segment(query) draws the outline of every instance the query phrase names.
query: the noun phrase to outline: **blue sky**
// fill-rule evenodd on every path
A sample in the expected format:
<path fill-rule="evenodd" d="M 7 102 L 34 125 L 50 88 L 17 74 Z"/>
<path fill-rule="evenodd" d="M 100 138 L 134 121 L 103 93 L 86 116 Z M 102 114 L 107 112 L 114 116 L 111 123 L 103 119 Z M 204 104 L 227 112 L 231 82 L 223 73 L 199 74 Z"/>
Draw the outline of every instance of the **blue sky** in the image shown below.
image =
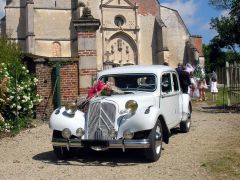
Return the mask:
<path fill-rule="evenodd" d="M 207 44 L 212 38 L 217 33 L 212 30 L 210 30 L 209 22 L 212 17 L 217 17 L 226 13 L 222 11 L 218 11 L 208 5 L 208 0 L 160 0 L 160 3 L 164 6 L 178 10 L 178 11 L 183 19 L 189 30 L 192 35 L 202 35 L 203 39 L 203 42 Z M 0 0 L 0 18 L 4 16 L 4 8 L 6 0 Z"/>

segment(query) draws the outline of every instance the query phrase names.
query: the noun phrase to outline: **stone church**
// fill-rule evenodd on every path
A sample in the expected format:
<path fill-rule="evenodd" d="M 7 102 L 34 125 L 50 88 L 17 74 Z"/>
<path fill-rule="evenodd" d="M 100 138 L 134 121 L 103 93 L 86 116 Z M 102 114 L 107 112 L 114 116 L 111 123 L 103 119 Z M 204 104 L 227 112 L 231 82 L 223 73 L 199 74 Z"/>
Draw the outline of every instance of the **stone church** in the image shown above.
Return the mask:
<path fill-rule="evenodd" d="M 178 63 L 187 63 L 196 64 L 197 62 L 204 63 L 204 59 L 202 51 L 202 40 L 201 36 L 195 35 L 191 35 L 177 10 L 162 6 L 158 0 L 6 0 L 5 17 L 1 19 L 1 32 L 7 34 L 10 39 L 18 42 L 25 55 L 25 59 L 28 64 L 30 69 L 35 72 L 39 80 L 38 89 L 40 94 L 44 99 L 39 108 L 40 114 L 45 111 L 47 104 L 51 103 L 54 98 L 49 95 L 55 91 L 54 84 L 57 75 L 53 73 L 57 68 L 56 63 L 60 62 L 59 76 L 60 82 L 60 96 L 63 103 L 72 100 L 78 96 L 86 93 L 87 88 L 91 85 L 93 78 L 99 70 L 121 66 L 139 64 L 162 64 L 166 61 L 171 67 L 176 67 Z"/>

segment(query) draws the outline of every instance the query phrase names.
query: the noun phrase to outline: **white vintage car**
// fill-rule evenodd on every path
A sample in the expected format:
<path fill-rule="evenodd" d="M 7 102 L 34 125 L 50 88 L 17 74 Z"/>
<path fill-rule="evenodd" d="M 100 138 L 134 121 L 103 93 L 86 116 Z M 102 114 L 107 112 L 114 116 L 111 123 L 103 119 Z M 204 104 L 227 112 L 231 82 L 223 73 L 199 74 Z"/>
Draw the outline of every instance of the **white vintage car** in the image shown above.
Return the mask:
<path fill-rule="evenodd" d="M 129 148 L 140 149 L 144 149 L 144 155 L 147 160 L 152 161 L 157 161 L 161 154 L 162 146 L 162 142 L 168 143 L 171 129 L 179 125 L 182 132 L 188 132 L 191 124 L 191 115 L 192 109 L 191 100 L 188 94 L 183 94 L 181 91 L 177 72 L 172 67 L 157 65 L 151 65 L 147 66 L 128 66 L 110 69 L 103 71 L 98 74 L 98 80 L 105 82 L 110 81 L 124 93 L 116 94 L 108 96 L 100 96 L 92 98 L 89 103 L 86 113 L 82 112 L 76 105 L 72 104 L 55 110 L 52 114 L 50 120 L 50 127 L 53 131 L 52 143 L 54 151 L 58 158 L 63 159 L 73 155 L 73 151 L 77 148 L 90 148 L 99 151 L 115 148 L 119 148 L 124 151 Z"/>

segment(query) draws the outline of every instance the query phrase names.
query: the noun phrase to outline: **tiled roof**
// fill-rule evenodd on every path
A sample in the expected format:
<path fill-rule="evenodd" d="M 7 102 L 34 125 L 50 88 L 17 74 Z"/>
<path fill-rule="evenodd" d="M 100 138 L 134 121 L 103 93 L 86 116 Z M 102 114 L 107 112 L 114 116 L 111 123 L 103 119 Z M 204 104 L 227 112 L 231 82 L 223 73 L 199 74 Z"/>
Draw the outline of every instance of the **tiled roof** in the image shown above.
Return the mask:
<path fill-rule="evenodd" d="M 138 12 L 140 12 L 138 13 L 142 15 L 146 15 L 150 14 L 154 16 L 157 16 L 159 11 L 158 6 L 158 4 L 156 0 L 131 0 L 131 2 L 135 4 L 136 2 L 139 7 Z"/>

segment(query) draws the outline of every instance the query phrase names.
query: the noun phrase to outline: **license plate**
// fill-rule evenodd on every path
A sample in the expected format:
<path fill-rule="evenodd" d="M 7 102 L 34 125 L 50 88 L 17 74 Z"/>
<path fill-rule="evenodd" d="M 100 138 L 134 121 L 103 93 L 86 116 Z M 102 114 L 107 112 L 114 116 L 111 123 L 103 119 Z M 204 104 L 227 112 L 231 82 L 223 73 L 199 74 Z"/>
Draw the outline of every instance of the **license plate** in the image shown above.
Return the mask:
<path fill-rule="evenodd" d="M 84 147 L 90 147 L 94 146 L 99 147 L 108 147 L 109 146 L 109 142 L 108 141 L 94 140 L 82 140 L 81 142 Z"/>

